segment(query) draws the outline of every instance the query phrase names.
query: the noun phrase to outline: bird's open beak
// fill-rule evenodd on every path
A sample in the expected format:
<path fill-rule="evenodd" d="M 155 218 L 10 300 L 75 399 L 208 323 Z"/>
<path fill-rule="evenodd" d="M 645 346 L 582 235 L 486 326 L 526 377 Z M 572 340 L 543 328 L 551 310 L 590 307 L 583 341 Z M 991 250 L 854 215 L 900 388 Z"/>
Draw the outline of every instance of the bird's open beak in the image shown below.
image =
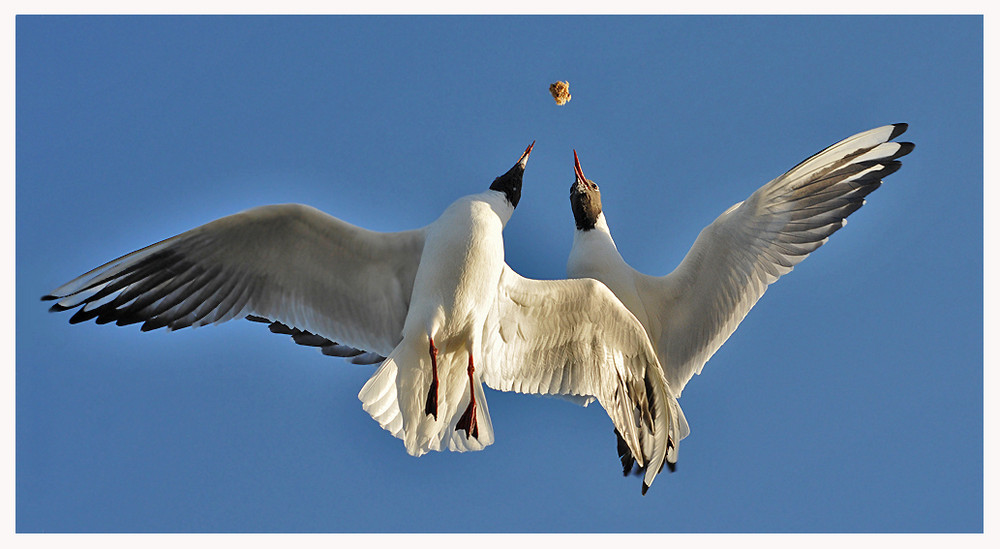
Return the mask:
<path fill-rule="evenodd" d="M 526 149 L 522 155 L 517 163 L 523 170 L 525 167 L 528 159 L 535 143 L 535 140 Z"/>
<path fill-rule="evenodd" d="M 574 164 L 575 180 L 570 189 L 571 197 L 575 195 L 586 195 L 590 190 L 586 182 L 576 151 L 574 149 Z"/>
<path fill-rule="evenodd" d="M 575 161 L 574 169 L 577 183 L 584 183 L 585 179 L 579 160 L 577 153 L 574 148 L 574 163 Z"/>

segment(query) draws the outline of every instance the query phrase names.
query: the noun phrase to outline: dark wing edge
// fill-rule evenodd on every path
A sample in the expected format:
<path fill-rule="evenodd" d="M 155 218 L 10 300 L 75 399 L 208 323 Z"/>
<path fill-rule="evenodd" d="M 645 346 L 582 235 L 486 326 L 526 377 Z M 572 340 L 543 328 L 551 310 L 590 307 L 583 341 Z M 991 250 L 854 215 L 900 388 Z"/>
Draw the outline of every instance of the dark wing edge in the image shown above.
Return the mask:
<path fill-rule="evenodd" d="M 322 336 L 303 330 L 289 326 L 283 323 L 254 315 L 246 315 L 246 320 L 261 323 L 267 323 L 269 330 L 273 333 L 290 336 L 295 344 L 311 347 L 318 347 L 323 355 L 347 359 L 350 363 L 362 365 L 369 365 L 381 363 L 386 357 L 375 353 L 340 344 Z"/>
<path fill-rule="evenodd" d="M 217 220 L 110 261 L 42 296 L 42 301 L 56 300 L 49 311 L 59 312 L 77 309 L 70 319 L 71 324 L 92 320 L 99 324 L 113 323 L 122 326 L 141 322 L 142 332 L 165 327 L 171 330 L 217 323 L 248 316 L 273 322 L 272 331 L 286 332 L 299 342 L 320 347 L 324 354 L 348 357 L 359 363 L 373 363 L 388 353 L 399 340 L 423 243 L 424 229 L 394 233 L 378 233 L 359 228 L 305 205 L 287 204 L 255 208 Z"/>

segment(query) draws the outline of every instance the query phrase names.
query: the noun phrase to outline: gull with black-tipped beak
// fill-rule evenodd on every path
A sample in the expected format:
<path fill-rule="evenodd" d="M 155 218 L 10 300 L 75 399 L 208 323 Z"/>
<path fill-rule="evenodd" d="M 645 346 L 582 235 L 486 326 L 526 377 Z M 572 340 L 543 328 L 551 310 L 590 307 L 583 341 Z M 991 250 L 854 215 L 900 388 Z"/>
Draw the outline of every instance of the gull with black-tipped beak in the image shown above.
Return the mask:
<path fill-rule="evenodd" d="M 755 191 L 749 198 L 725 210 L 715 221 L 703 229 L 678 267 L 667 276 L 650 276 L 633 269 L 619 254 L 601 203 L 601 192 L 597 184 L 585 177 L 574 149 L 575 179 L 569 193 L 576 229 L 567 265 L 568 277 L 592 277 L 606 284 L 643 325 L 657 353 L 673 396 L 678 398 L 686 384 L 730 336 L 768 287 L 827 241 L 829 236 L 846 224 L 846 218 L 865 204 L 865 197 L 880 186 L 883 178 L 901 168 L 898 159 L 913 150 L 913 143 L 892 141 L 908 129 L 906 124 L 892 124 L 860 133 L 826 148 Z M 627 475 L 633 464 L 626 448 L 619 444 L 624 470 Z"/>
<path fill-rule="evenodd" d="M 431 225 L 415 230 L 382 234 L 357 227 L 307 206 L 295 204 L 263 206 L 222 218 L 111 261 L 55 289 L 42 299 L 55 301 L 54 312 L 80 307 L 69 321 L 126 324 L 142 322 L 142 330 L 199 326 L 240 318 L 269 322 L 273 331 L 290 334 L 298 343 L 322 347 L 324 354 L 351 357 L 354 362 L 382 363 L 358 394 L 364 409 L 417 456 L 432 450 L 480 450 L 495 440 L 482 382 L 497 390 L 597 398 L 639 462 L 649 467 L 643 489 L 651 483 L 681 437 L 677 427 L 680 414 L 640 323 L 603 284 L 590 279 L 542 281 L 522 278 L 505 264 L 502 231 L 520 200 L 522 177 L 534 142 L 509 171 L 494 180 L 488 190 L 455 200 Z"/>

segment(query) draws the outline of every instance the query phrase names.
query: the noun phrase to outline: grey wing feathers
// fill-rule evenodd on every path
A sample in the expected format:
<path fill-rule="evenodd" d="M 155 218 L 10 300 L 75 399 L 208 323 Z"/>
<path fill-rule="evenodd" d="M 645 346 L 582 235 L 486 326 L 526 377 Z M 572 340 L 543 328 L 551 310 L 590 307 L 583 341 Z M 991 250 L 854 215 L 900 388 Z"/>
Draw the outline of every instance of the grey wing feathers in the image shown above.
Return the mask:
<path fill-rule="evenodd" d="M 98 323 L 132 324 L 142 322 L 142 331 L 165 327 L 174 329 L 215 323 L 249 315 L 267 318 L 357 349 L 366 349 L 380 355 L 388 354 L 400 338 L 423 242 L 423 229 L 396 233 L 377 233 L 356 227 L 312 208 L 294 203 L 261 207 L 224 217 L 104 264 L 50 292 L 42 300 L 56 300 L 52 312 L 79 308 L 69 320 L 74 323 L 93 319 Z"/>
<path fill-rule="evenodd" d="M 651 277 L 637 274 L 637 284 L 645 299 L 654 302 L 661 328 L 658 351 L 668 381 L 677 397 L 692 375 L 700 372 L 704 364 L 733 332 L 768 286 L 825 243 L 829 236 L 844 226 L 847 217 L 865 204 L 865 197 L 880 186 L 883 178 L 899 169 L 898 159 L 913 150 L 913 143 L 888 141 L 905 132 L 906 124 L 895 124 L 861 133 L 828 147 L 757 190 L 746 200 L 733 206 L 702 231 L 678 268 L 666 277 Z"/>

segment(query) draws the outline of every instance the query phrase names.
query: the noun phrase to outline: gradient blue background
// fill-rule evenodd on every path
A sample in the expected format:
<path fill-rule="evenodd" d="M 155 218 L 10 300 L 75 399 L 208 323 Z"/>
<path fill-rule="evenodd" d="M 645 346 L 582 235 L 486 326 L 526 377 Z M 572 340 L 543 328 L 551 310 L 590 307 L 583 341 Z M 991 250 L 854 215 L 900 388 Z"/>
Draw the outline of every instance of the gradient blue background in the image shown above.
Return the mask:
<path fill-rule="evenodd" d="M 16 529 L 21 532 L 376 532 L 977 532 L 983 525 L 983 18 L 971 17 L 20 17 L 16 24 Z M 69 314 L 50 314 L 39 296 L 104 261 L 230 213 L 266 203 L 304 202 L 365 228 L 390 231 L 425 226 L 458 196 L 482 190 L 536 139 L 519 206 L 505 233 L 508 264 L 527 277 L 562 278 L 574 228 L 568 200 L 574 147 L 588 176 L 601 184 L 606 214 L 623 257 L 645 273 L 666 274 L 679 262 L 699 231 L 726 208 L 812 153 L 855 132 L 904 120 L 917 149 L 831 241 L 771 288 L 734 335 L 688 385 L 680 402 L 692 426 L 676 473 L 661 475 L 644 498 L 637 478 L 621 478 L 610 421 L 600 407 L 487 390 L 497 442 L 481 453 L 411 456 L 363 411 L 355 395 L 374 368 L 346 364 L 244 321 L 176 333 L 67 323 Z M 557 108 L 546 88 L 555 80 L 569 80 L 573 100 Z"/>

